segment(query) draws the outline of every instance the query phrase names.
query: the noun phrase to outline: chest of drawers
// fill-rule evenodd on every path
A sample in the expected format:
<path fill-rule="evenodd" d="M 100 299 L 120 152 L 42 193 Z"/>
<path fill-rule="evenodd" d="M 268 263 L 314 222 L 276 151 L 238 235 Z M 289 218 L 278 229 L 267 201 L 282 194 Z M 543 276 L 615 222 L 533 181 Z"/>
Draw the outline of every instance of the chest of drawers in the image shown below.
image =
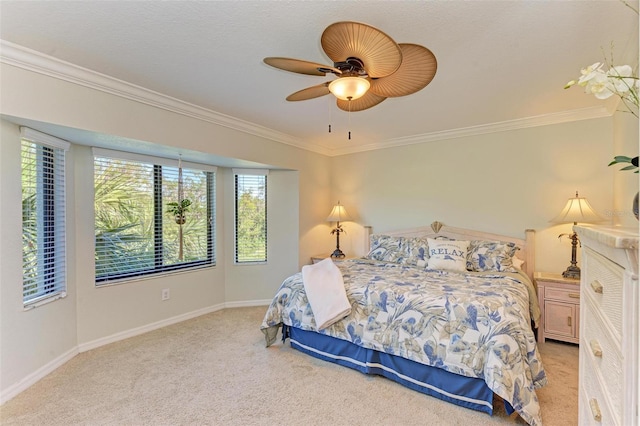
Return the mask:
<path fill-rule="evenodd" d="M 639 426 L 638 409 L 640 405 L 638 387 L 640 379 L 639 357 L 640 349 L 640 311 L 639 307 L 640 291 L 638 287 L 638 231 L 618 228 L 575 226 L 582 244 L 582 263 L 580 308 L 579 357 L 579 424 L 584 425 L 612 425 Z"/>

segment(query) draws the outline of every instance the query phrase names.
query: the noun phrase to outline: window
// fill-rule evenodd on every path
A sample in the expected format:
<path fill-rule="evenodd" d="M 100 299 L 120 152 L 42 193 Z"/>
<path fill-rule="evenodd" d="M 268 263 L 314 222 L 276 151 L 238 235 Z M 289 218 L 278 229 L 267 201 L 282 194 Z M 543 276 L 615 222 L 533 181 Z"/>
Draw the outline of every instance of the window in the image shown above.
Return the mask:
<path fill-rule="evenodd" d="M 42 303 L 66 296 L 66 245 L 65 232 L 66 228 L 65 215 L 66 204 L 65 197 L 65 153 L 69 148 L 69 143 L 27 128 L 21 128 L 22 137 L 21 146 L 22 223 L 23 257 L 23 303 L 25 307 L 34 307 Z"/>
<path fill-rule="evenodd" d="M 181 162 L 182 185 L 178 185 L 180 174 L 177 160 L 170 160 L 113 151 L 94 149 L 95 223 L 95 272 L 97 285 L 126 278 L 182 269 L 215 265 L 215 167 Z M 176 209 L 180 200 L 185 200 L 181 204 L 185 209 L 183 215 Z"/>
<path fill-rule="evenodd" d="M 234 169 L 235 183 L 235 263 L 244 263 L 267 262 L 267 180 L 268 170 Z"/>

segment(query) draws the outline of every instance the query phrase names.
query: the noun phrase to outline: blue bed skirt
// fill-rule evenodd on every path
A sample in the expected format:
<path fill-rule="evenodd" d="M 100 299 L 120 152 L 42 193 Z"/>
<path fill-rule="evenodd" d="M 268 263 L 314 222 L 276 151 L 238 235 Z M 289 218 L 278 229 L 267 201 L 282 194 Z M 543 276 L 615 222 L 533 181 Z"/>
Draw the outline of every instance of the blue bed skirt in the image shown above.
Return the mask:
<path fill-rule="evenodd" d="M 366 374 L 380 375 L 417 391 L 457 405 L 491 414 L 493 413 L 493 393 L 482 379 L 465 377 L 437 368 L 428 366 L 403 358 L 358 346 L 350 342 L 317 333 L 283 325 L 283 341 L 288 337 L 293 348 L 317 358 L 342 365 L 359 371 Z M 509 414 L 514 410 L 505 400 L 505 408 Z"/>

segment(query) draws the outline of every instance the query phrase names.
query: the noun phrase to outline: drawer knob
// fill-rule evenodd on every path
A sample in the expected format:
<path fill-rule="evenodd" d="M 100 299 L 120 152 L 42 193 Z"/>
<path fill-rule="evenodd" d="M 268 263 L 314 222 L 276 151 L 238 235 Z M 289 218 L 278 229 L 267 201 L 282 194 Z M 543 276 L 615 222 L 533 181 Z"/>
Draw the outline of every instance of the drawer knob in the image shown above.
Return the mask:
<path fill-rule="evenodd" d="M 602 358 L 602 349 L 598 341 L 596 340 L 591 340 L 590 342 L 590 346 L 593 354 L 595 357 Z"/>
<path fill-rule="evenodd" d="M 580 298 L 580 294 L 578 293 L 568 293 L 568 296 L 571 298 L 579 299 Z"/>
<path fill-rule="evenodd" d="M 594 398 L 589 401 L 591 410 L 594 420 L 600 422 L 602 418 L 601 413 L 597 399 Z"/>
<path fill-rule="evenodd" d="M 603 285 L 597 280 L 595 280 L 590 283 L 590 284 L 594 292 L 599 294 L 603 294 Z"/>

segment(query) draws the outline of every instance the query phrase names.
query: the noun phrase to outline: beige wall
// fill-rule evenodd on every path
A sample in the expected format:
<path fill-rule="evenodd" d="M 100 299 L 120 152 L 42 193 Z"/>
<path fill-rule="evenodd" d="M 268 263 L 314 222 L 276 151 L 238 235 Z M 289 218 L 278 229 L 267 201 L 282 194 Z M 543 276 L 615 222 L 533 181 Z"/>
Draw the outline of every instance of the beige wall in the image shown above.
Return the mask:
<path fill-rule="evenodd" d="M 568 239 L 557 240 L 560 233 L 571 232 L 571 225 L 554 225 L 548 222 L 557 215 L 577 190 L 590 201 L 593 207 L 601 212 L 611 208 L 614 169 L 606 167 L 612 156 L 613 118 L 602 118 L 420 144 L 341 156 L 332 160 L 332 175 L 341 177 L 332 184 L 333 199 L 340 199 L 350 214 L 355 215 L 357 224 L 373 226 L 373 233 L 427 225 L 436 219 L 451 226 L 475 229 L 523 238 L 525 228 L 536 229 L 536 268 L 543 271 L 561 272 L 569 265 L 571 247 Z M 353 232 L 341 237 L 345 246 L 357 252 L 361 249 L 361 234 Z M 355 223 L 346 223 L 356 231 L 358 227 Z"/>

